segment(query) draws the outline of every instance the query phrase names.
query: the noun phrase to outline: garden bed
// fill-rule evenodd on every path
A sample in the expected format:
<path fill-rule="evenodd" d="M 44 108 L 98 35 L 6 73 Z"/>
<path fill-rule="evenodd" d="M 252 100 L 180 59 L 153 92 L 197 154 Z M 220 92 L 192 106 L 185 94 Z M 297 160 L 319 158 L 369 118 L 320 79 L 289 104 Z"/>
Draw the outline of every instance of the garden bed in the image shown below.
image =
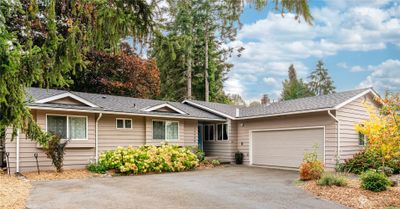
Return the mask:
<path fill-rule="evenodd" d="M 400 207 L 400 187 L 390 187 L 387 191 L 379 192 L 373 192 L 365 190 L 360 187 L 360 182 L 356 179 L 348 180 L 348 185 L 343 187 L 331 186 L 320 186 L 316 184 L 316 181 L 310 181 L 306 182 L 299 187 L 314 194 L 322 199 L 330 200 L 344 205 L 350 207 L 360 209 L 376 209 L 381 208 Z"/>

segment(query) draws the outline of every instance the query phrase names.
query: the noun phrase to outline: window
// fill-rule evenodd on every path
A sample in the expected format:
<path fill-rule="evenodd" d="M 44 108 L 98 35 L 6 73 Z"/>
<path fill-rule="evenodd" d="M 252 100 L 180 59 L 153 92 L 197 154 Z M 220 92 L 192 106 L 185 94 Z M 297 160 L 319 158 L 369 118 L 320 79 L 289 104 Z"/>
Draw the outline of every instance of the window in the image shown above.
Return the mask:
<path fill-rule="evenodd" d="M 204 139 L 206 141 L 213 141 L 215 136 L 215 125 L 213 124 L 207 124 L 203 126 L 205 127 L 204 131 L 205 129 L 204 136 L 205 134 Z"/>
<path fill-rule="evenodd" d="M 117 118 L 116 121 L 116 128 L 119 129 L 128 129 L 132 128 L 132 119 L 123 119 Z"/>
<path fill-rule="evenodd" d="M 178 132 L 179 130 L 179 123 L 174 121 L 153 121 L 153 139 L 160 140 L 178 140 L 179 136 Z"/>
<path fill-rule="evenodd" d="M 367 141 L 367 137 L 363 134 L 359 132 L 359 145 L 363 146 L 366 145 Z"/>
<path fill-rule="evenodd" d="M 87 117 L 85 116 L 67 116 L 51 115 L 47 115 L 47 120 L 46 127 L 48 132 L 58 135 L 63 139 L 82 140 L 87 140 Z"/>
<path fill-rule="evenodd" d="M 227 125 L 228 124 L 218 124 L 217 127 L 217 140 L 228 140 Z"/>

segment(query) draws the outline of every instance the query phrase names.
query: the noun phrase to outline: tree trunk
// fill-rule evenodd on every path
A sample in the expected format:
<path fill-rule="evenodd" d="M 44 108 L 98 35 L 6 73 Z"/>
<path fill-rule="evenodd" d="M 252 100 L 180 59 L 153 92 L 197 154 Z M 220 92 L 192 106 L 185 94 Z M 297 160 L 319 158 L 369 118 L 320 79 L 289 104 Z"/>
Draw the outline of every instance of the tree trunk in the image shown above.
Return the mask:
<path fill-rule="evenodd" d="M 192 99 L 192 60 L 190 55 L 189 54 L 187 61 L 188 59 L 187 68 L 187 99 Z"/>
<path fill-rule="evenodd" d="M 205 77 L 205 101 L 209 102 L 209 84 L 208 77 L 209 79 L 208 70 L 208 24 L 206 21 L 205 34 L 205 75 L 204 73 Z"/>

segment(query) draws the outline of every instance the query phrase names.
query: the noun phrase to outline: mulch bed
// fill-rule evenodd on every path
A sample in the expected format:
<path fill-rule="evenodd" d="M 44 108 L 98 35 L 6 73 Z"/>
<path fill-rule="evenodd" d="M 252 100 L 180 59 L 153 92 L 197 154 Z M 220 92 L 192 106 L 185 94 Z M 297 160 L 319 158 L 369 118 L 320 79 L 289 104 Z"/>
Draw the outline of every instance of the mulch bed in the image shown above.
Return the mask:
<path fill-rule="evenodd" d="M 54 171 L 41 171 L 39 175 L 36 171 L 34 172 L 30 172 L 22 173 L 22 174 L 26 179 L 34 181 L 47 181 L 52 180 L 73 179 L 81 179 L 94 177 L 102 175 L 100 174 L 93 173 L 85 169 L 75 169 L 71 170 L 65 170 L 61 173 L 58 173 Z"/>
<path fill-rule="evenodd" d="M 32 186 L 31 186 L 30 182 L 26 180 L 22 180 L 14 176 L 9 176 L 4 174 L 0 174 L 0 208 L 6 208 L 21 209 L 25 208 L 26 200 L 29 194 L 29 192 Z"/>
<path fill-rule="evenodd" d="M 392 207 L 400 207 L 400 187 L 390 187 L 387 191 L 379 192 L 374 192 L 365 190 L 360 187 L 359 181 L 355 179 L 350 179 L 352 180 L 348 180 L 348 185 L 344 187 L 330 186 L 321 186 L 317 185 L 315 181 L 306 182 L 299 186 L 304 189 L 323 199 L 334 201 L 349 207 L 360 209 L 376 209 Z"/>

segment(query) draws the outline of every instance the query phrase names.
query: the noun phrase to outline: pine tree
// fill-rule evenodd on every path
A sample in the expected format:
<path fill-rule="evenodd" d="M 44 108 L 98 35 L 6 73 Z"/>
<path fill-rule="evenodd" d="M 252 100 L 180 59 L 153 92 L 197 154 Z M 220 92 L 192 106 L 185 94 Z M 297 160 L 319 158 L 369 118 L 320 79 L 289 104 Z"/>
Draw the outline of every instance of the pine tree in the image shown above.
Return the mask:
<path fill-rule="evenodd" d="M 293 64 L 289 66 L 288 74 L 288 78 L 290 79 L 286 79 L 283 83 L 283 89 L 281 95 L 281 100 L 288 100 L 306 97 L 315 95 L 314 93 L 310 91 L 307 84 L 301 79 L 297 79 L 297 74 Z"/>
<path fill-rule="evenodd" d="M 328 69 L 325 68 L 322 59 L 317 62 L 316 68 L 311 74 L 309 77 L 311 81 L 309 83 L 310 90 L 316 95 L 324 95 L 332 93 L 334 93 L 336 88 L 333 81 L 329 75 L 328 73 Z"/>

